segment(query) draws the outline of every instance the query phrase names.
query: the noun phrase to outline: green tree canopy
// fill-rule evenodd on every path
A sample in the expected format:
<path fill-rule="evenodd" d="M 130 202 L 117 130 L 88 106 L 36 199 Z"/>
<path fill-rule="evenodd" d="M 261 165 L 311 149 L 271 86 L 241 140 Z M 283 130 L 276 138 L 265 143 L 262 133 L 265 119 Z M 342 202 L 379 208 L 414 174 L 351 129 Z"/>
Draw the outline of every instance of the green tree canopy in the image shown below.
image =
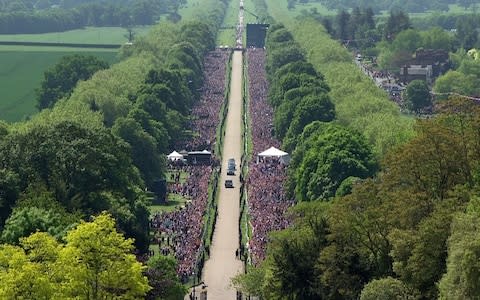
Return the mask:
<path fill-rule="evenodd" d="M 301 102 L 303 98 L 308 96 L 313 97 L 324 97 L 325 91 L 323 88 L 314 86 L 309 86 L 305 87 L 294 88 L 289 90 L 284 94 L 284 99 L 275 111 L 274 119 L 275 135 L 282 140 L 285 136 L 292 121 L 297 105 Z"/>
<path fill-rule="evenodd" d="M 414 80 L 409 83 L 406 89 L 405 94 L 405 99 L 408 108 L 412 111 L 416 112 L 420 112 L 424 109 L 430 107 L 432 104 L 432 98 L 429 88 L 425 82 L 421 80 Z"/>
<path fill-rule="evenodd" d="M 54 66 L 46 71 L 45 71 L 43 80 L 40 87 L 37 91 L 37 106 L 40 110 L 46 108 L 53 107 L 58 100 L 65 97 L 69 97 L 76 85 L 78 81 L 88 79 L 97 71 L 108 68 L 108 64 L 94 56 L 76 55 L 65 56 Z"/>
<path fill-rule="evenodd" d="M 416 299 L 412 291 L 403 283 L 400 280 L 390 277 L 374 280 L 368 283 L 363 289 L 360 296 L 360 300 L 412 300 Z"/>
<path fill-rule="evenodd" d="M 391 41 L 395 39 L 396 35 L 404 30 L 409 29 L 411 26 L 410 20 L 408 14 L 402 11 L 397 11 L 391 10 L 388 18 L 384 28 L 384 39 Z"/>
<path fill-rule="evenodd" d="M 293 151 L 296 146 L 298 136 L 302 133 L 305 126 L 314 121 L 329 122 L 335 119 L 335 107 L 326 93 L 318 96 L 312 96 L 310 95 L 302 98 L 302 99 L 295 108 L 292 119 L 284 140 L 284 149 L 289 152 Z"/>
<path fill-rule="evenodd" d="M 48 232 L 50 235 L 59 237 L 70 224 L 65 222 L 63 215 L 52 210 L 47 210 L 42 208 L 32 207 L 23 207 L 25 208 L 14 209 L 12 213 L 7 220 L 1 236 L 1 240 L 6 243 L 13 244 L 17 244 L 22 237 L 26 237 L 37 231 Z"/>
<path fill-rule="evenodd" d="M 115 220 L 107 214 L 101 214 L 92 221 L 81 224 L 75 229 L 69 232 L 65 238 L 66 244 L 60 253 L 58 261 L 59 266 L 63 265 L 62 280 L 66 283 L 58 289 L 68 297 L 77 297 L 89 299 L 96 299 L 116 296 L 126 299 L 144 296 L 149 289 L 147 278 L 142 273 L 144 268 L 131 253 L 133 249 L 133 240 L 125 239 L 122 234 L 118 233 L 115 227 Z"/>
<path fill-rule="evenodd" d="M 295 169 L 295 193 L 297 201 L 308 201 L 320 199 L 327 200 L 335 195 L 337 189 L 344 179 L 351 176 L 363 178 L 373 175 L 375 168 L 375 160 L 371 149 L 360 134 L 356 132 L 337 125 L 315 121 L 306 127 L 299 142 L 300 150 L 294 152 L 293 157 L 294 161 L 301 161 Z M 309 137 L 304 136 L 308 132 Z M 311 128 L 315 128 L 313 132 Z"/>
<path fill-rule="evenodd" d="M 478 263 L 480 250 L 479 235 L 480 217 L 479 202 L 478 197 L 474 197 L 471 201 L 467 212 L 458 214 L 455 218 L 452 225 L 452 233 L 448 240 L 448 250 L 447 271 L 439 282 L 440 295 L 439 299 L 474 299 L 480 294 L 480 285 L 478 281 L 478 275 L 480 271 Z"/>
<path fill-rule="evenodd" d="M 165 158 L 158 153 L 156 140 L 150 135 L 144 131 L 140 124 L 133 119 L 129 118 L 118 118 L 112 128 L 113 133 L 120 137 L 130 145 L 131 149 L 131 155 L 133 163 L 140 171 L 144 181 L 148 187 L 152 187 L 153 181 L 161 176 L 166 171 L 165 164 L 166 166 Z"/>
<path fill-rule="evenodd" d="M 0 245 L 0 279 L 2 283 L 0 287 L 0 296 L 5 299 L 25 298 L 32 299 L 99 299 L 103 298 L 136 299 L 143 297 L 150 288 L 147 279 L 142 273 L 145 268 L 139 263 L 131 252 L 133 248 L 133 242 L 116 231 L 114 219 L 106 214 L 101 214 L 91 222 L 83 223 L 68 232 L 64 244 L 57 241 L 47 233 L 38 232 L 20 240 L 20 246 Z"/>
<path fill-rule="evenodd" d="M 137 170 L 133 165 L 130 156 L 128 144 L 111 133 L 109 129 L 102 127 L 90 128 L 76 122 L 58 120 L 49 124 L 28 127 L 24 130 L 12 131 L 0 145 L 0 166 L 19 175 L 18 191 L 25 191 L 31 184 L 41 183 L 68 212 L 80 212 L 85 216 L 107 210 L 113 213 L 119 220 L 120 227 L 130 236 L 135 236 L 137 245 L 141 249 L 147 249 L 146 239 L 148 222 L 143 220 L 148 216 L 148 211 L 141 209 L 145 204 L 142 193 L 143 182 Z"/>
<path fill-rule="evenodd" d="M 176 262 L 174 258 L 170 256 L 157 255 L 150 258 L 147 264 L 147 269 L 144 274 L 148 277 L 149 284 L 152 288 L 148 293 L 146 299 L 163 299 L 170 300 L 181 299 L 186 295 L 187 291 L 186 287 L 181 283 L 176 272 Z"/>
<path fill-rule="evenodd" d="M 295 43 L 286 43 L 282 44 L 276 44 L 272 50 L 267 57 L 267 61 L 266 66 L 268 74 L 273 74 L 281 67 L 289 63 L 304 60 L 304 55 L 302 51 L 299 46 Z"/>

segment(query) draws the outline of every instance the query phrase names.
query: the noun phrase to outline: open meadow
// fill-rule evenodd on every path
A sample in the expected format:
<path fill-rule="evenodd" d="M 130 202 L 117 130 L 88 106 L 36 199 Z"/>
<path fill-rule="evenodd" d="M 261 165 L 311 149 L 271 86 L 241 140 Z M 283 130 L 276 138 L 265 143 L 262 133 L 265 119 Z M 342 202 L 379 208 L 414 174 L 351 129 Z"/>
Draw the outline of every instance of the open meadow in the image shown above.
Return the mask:
<path fill-rule="evenodd" d="M 128 41 L 126 29 L 121 27 L 86 27 L 88 28 L 62 32 L 58 32 L 39 34 L 28 34 L 6 35 L 0 35 L 0 41 L 11 41 L 34 42 L 66 43 L 104 44 L 122 44 Z M 150 30 L 151 26 L 142 26 L 133 28 L 136 35 L 145 35 Z"/>
<path fill-rule="evenodd" d="M 1 45 L 0 51 L 0 119 L 13 122 L 22 120 L 36 112 L 35 89 L 39 87 L 45 71 L 57 63 L 63 56 L 75 54 L 94 55 L 112 64 L 117 61 L 117 49 L 80 48 L 60 47 L 50 46 L 46 47 L 40 46 L 19 46 Z M 128 41 L 126 36 L 127 32 L 125 28 L 117 27 L 101 27 L 95 28 L 91 27 L 85 29 L 62 32 L 41 34 L 0 35 L 0 41 L 32 42 L 67 43 L 88 44 L 122 44 Z M 151 26 L 134 27 L 134 32 L 139 36 L 147 33 Z"/>
<path fill-rule="evenodd" d="M 65 55 L 79 54 L 92 55 L 96 56 L 110 63 L 116 62 L 116 51 L 108 50 L 86 49 L 51 47 L 30 47 L 8 46 L 0 46 L 0 119 L 10 122 L 20 121 L 36 112 L 35 89 L 40 86 L 44 71 L 57 63 Z"/>

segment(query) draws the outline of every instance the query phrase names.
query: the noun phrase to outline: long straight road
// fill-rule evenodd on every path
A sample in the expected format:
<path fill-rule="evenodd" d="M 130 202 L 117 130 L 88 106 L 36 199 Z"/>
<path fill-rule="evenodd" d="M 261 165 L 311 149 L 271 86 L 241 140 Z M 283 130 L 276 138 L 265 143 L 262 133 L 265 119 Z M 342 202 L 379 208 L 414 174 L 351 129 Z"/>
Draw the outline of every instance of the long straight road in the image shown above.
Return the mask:
<path fill-rule="evenodd" d="M 236 299 L 236 292 L 234 288 L 230 286 L 231 278 L 243 270 L 243 265 L 241 261 L 236 258 L 236 251 L 239 245 L 239 223 L 240 183 L 239 179 L 240 169 L 239 165 L 243 149 L 242 122 L 242 88 L 243 70 L 242 51 L 235 51 L 233 55 L 232 64 L 231 85 L 229 103 L 223 149 L 222 168 L 220 179 L 218 214 L 212 245 L 210 251 L 210 259 L 206 261 L 202 276 L 203 281 L 207 285 L 208 299 L 219 300 L 223 300 Z M 227 159 L 234 158 L 237 164 L 237 170 L 234 176 L 227 176 Z M 227 178 L 233 180 L 234 188 L 225 188 L 224 183 Z"/>

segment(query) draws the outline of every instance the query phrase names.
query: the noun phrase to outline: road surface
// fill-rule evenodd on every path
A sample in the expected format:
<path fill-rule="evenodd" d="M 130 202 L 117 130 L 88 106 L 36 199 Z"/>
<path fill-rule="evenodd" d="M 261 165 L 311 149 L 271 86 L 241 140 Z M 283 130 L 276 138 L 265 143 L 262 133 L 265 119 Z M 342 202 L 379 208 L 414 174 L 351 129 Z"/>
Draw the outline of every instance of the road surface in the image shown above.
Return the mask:
<path fill-rule="evenodd" d="M 207 299 L 220 300 L 236 299 L 236 291 L 230 284 L 232 277 L 243 271 L 243 265 L 241 261 L 236 258 L 236 251 L 239 246 L 239 226 L 238 222 L 240 211 L 239 207 L 240 199 L 240 183 L 239 179 L 240 169 L 240 161 L 243 149 L 242 122 L 242 74 L 243 70 L 242 61 L 242 51 L 235 51 L 233 55 L 232 66 L 231 86 L 223 149 L 222 170 L 220 177 L 220 183 L 218 213 L 217 221 L 210 252 L 210 259 L 206 261 L 202 276 L 202 280 L 207 287 Z M 227 176 L 227 159 L 234 158 L 237 165 L 237 170 L 234 176 Z M 224 183 L 227 178 L 233 180 L 234 188 L 225 188 Z"/>

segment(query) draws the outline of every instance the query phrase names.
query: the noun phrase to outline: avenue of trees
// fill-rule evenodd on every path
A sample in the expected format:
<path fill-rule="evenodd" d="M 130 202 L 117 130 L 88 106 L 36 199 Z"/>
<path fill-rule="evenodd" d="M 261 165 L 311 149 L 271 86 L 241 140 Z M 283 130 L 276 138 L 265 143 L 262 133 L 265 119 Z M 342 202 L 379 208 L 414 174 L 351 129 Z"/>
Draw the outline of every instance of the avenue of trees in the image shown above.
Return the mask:
<path fill-rule="evenodd" d="M 349 128 L 353 128 L 365 136 L 368 144 L 373 146 L 375 156 L 380 157 L 396 146 L 406 141 L 413 135 L 412 130 L 413 120 L 401 115 L 397 105 L 389 100 L 388 96 L 373 83 L 352 61 L 352 56 L 346 49 L 330 38 L 328 33 L 319 22 L 312 19 L 305 19 L 292 26 L 292 33 L 296 40 L 306 52 L 308 60 L 315 68 L 323 73 L 330 89 L 329 95 L 335 106 L 337 122 Z"/>
<path fill-rule="evenodd" d="M 121 61 L 109 68 L 102 62 L 89 57 L 74 56 L 65 58 L 45 74 L 45 79 L 38 91 L 39 108 L 45 108 L 25 122 L 10 124 L 0 122 L 0 243 L 0 274 L 2 298 L 58 299 L 91 299 L 108 298 L 129 299 L 145 297 L 149 299 L 182 298 L 186 291 L 176 275 L 176 261 L 170 257 L 163 257 L 146 262 L 147 268 L 137 263 L 132 253 L 140 255 L 147 252 L 149 244 L 149 211 L 150 199 L 145 191 L 151 188 L 153 181 L 165 176 L 165 155 L 175 142 L 188 136 L 185 130 L 190 108 L 195 101 L 203 82 L 202 75 L 204 55 L 215 46 L 215 38 L 224 16 L 226 7 L 225 2 L 210 0 L 190 20 L 177 24 L 165 23 L 153 29 L 149 35 L 138 39 L 136 43 L 121 49 Z M 105 255 L 105 267 L 91 263 L 80 255 L 90 255 L 83 247 L 91 246 L 92 250 Z M 115 239 L 92 232 L 96 239 L 82 233 L 83 224 L 103 233 L 113 232 Z M 15 290 L 5 286 L 4 281 L 20 287 Z M 32 271 L 39 275 L 23 281 Z M 103 229 L 95 222 L 100 221 L 109 228 Z M 123 266 L 118 266 L 112 259 L 121 261 Z M 44 260 L 35 255 L 50 255 Z M 83 223 L 98 215 L 92 223 Z M 92 245 L 79 243 L 92 240 Z M 118 247 L 107 243 L 117 241 Z M 105 249 L 97 248 L 105 244 Z"/>
<path fill-rule="evenodd" d="M 343 181 L 349 177 L 358 177 L 365 178 L 372 174 L 375 169 L 375 159 L 371 147 L 364 142 L 364 137 L 359 133 L 341 126 L 330 124 L 336 117 L 335 106 L 331 100 L 329 94 L 330 88 L 327 84 L 323 75 L 317 72 L 311 64 L 306 61 L 303 52 L 290 33 L 284 26 L 275 24 L 269 30 L 266 46 L 268 48 L 266 66 L 268 77 L 270 82 L 269 101 L 275 110 L 274 121 L 275 134 L 283 143 L 283 149 L 293 154 L 289 169 L 290 175 L 289 192 L 299 201 L 304 201 L 320 199 L 326 200 L 335 195 L 336 191 Z"/>
<path fill-rule="evenodd" d="M 311 113 L 322 111 L 314 117 L 304 116 L 313 121 L 304 127 L 300 135 L 292 142 L 283 136 L 284 146 L 289 146 L 293 153 L 289 176 L 289 185 L 299 203 L 289 212 L 294 221 L 290 228 L 271 234 L 265 261 L 247 273 L 234 279 L 234 284 L 247 294 L 258 295 L 266 299 L 395 299 L 470 299 L 478 294 L 477 268 L 474 262 L 479 259 L 476 238 L 479 221 L 477 191 L 478 187 L 479 139 L 480 110 L 474 103 L 460 99 L 451 99 L 445 103 L 435 118 L 416 121 L 413 135 L 376 158 L 370 144 L 358 132 L 341 126 L 336 118 L 325 119 L 331 108 L 326 101 L 334 91 L 305 59 L 290 33 L 283 26 L 273 25 L 269 32 L 267 46 L 267 68 L 271 85 L 270 101 L 279 113 L 281 105 L 296 98 L 287 95 L 293 93 L 308 103 L 313 96 L 321 109 L 309 109 Z M 283 52 L 283 67 L 275 58 Z M 293 115 L 302 113 L 302 105 L 297 104 L 298 109 Z M 295 70 L 291 78 L 285 74 L 287 70 Z M 287 130 L 295 123 L 292 118 Z"/>
<path fill-rule="evenodd" d="M 270 234 L 266 260 L 260 265 L 233 279 L 234 285 L 247 294 L 259 296 L 264 299 L 474 299 L 479 292 L 477 261 L 479 257 L 477 241 L 479 216 L 478 211 L 478 150 L 480 110 L 477 104 L 467 99 L 451 97 L 439 105 L 437 114 L 434 118 L 414 120 L 402 117 L 395 106 L 351 63 L 351 55 L 327 36 L 317 21 L 302 20 L 288 30 L 275 24 L 269 29 L 267 48 L 268 62 L 284 51 L 284 66 L 267 65 L 270 77 L 270 102 L 275 108 L 275 133 L 293 153 L 287 187 L 299 203 L 289 211 L 294 223 L 290 228 Z M 290 120 L 302 112 L 300 100 L 317 96 L 317 110 L 312 107 L 309 112 L 323 112 L 303 128 L 300 134 L 288 140 L 287 132 L 293 124 L 282 120 L 290 113 Z M 407 93 L 412 110 L 424 105 L 430 96 L 423 82 L 414 82 Z M 334 105 L 335 116 L 329 121 L 321 119 L 328 115 L 330 106 L 325 106 L 326 96 Z M 468 59 L 464 69 L 478 58 L 474 50 L 456 60 Z M 291 112 L 295 108 L 287 105 L 293 99 L 300 112 Z M 290 76 L 282 73 L 282 69 L 296 72 Z M 425 97 L 415 98 L 423 92 Z"/>

